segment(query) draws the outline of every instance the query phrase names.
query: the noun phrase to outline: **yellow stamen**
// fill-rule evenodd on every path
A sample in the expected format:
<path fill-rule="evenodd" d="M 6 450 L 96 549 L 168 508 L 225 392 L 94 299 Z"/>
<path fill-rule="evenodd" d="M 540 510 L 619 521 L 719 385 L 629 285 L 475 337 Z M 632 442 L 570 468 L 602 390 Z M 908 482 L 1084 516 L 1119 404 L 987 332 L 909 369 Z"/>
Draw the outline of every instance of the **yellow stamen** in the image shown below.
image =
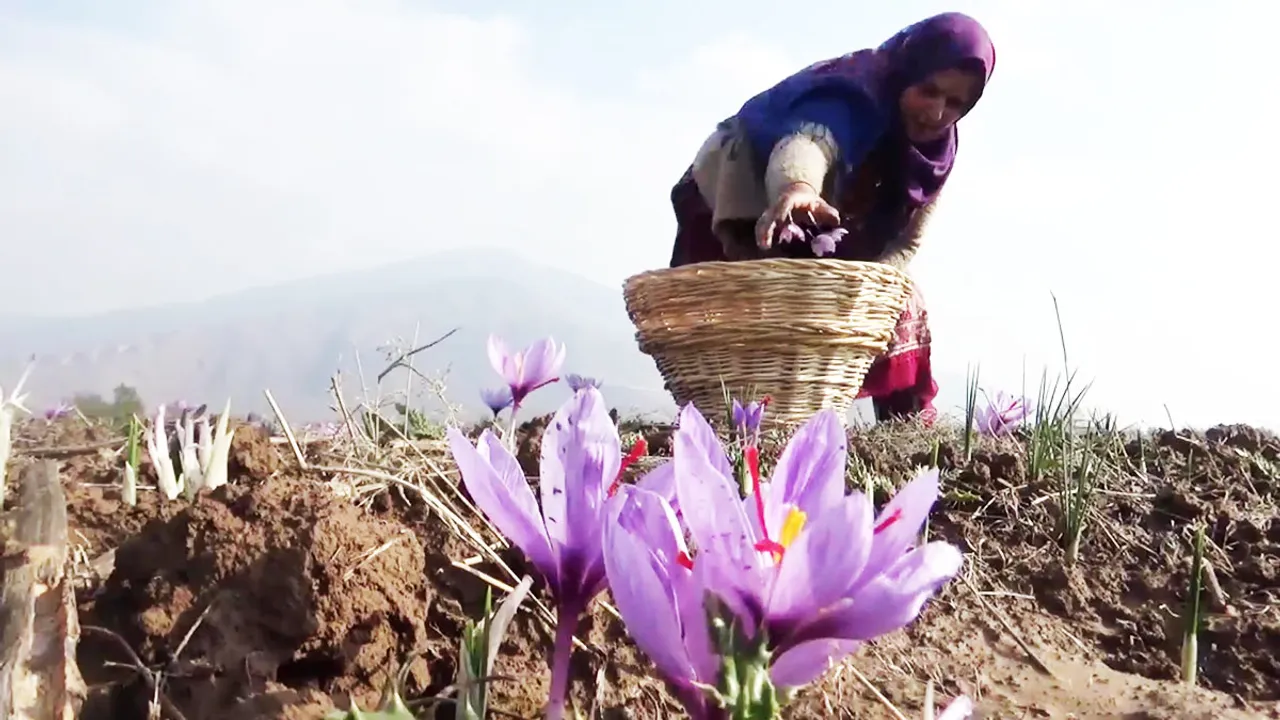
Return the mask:
<path fill-rule="evenodd" d="M 778 545 L 784 549 L 788 548 L 796 539 L 805 526 L 807 519 L 807 514 L 796 508 L 791 508 L 786 517 L 779 534 Z M 775 563 L 780 563 L 784 553 L 774 550 L 773 554 Z"/>

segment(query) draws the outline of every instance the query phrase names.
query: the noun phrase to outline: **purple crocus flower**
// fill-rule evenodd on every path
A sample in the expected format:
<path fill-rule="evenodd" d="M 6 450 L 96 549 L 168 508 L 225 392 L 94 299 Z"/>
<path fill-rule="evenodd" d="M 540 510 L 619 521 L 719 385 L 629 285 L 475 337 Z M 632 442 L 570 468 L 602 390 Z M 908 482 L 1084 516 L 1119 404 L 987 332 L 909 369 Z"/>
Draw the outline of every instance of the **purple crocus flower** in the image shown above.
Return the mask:
<path fill-rule="evenodd" d="M 690 561 L 692 575 L 752 634 L 765 639 L 772 657 L 768 673 L 775 686 L 787 688 L 808 684 L 865 641 L 900 628 L 918 616 L 928 598 L 959 571 L 963 557 L 955 547 L 938 541 L 914 548 L 918 533 L 938 495 L 937 470 L 922 473 L 901 489 L 877 517 L 863 493 L 844 494 L 846 438 L 838 416 L 828 409 L 813 418 L 791 439 L 778 462 L 771 482 L 761 482 L 754 453 L 748 453 L 756 490 L 745 501 L 739 496 L 718 441 L 708 442 L 710 428 L 694 407 L 684 408 L 675 438 L 674 480 L 684 522 L 698 552 Z M 701 653 L 657 613 L 679 614 L 670 568 L 666 577 L 631 558 L 636 552 L 619 539 L 624 533 L 611 531 L 605 549 L 607 567 L 628 568 L 609 575 L 614 598 L 633 637 L 678 688 L 681 677 L 701 683 L 706 664 L 695 667 L 693 676 L 673 674 L 671 658 Z M 634 524 L 633 536 L 641 538 L 659 563 L 664 555 L 653 549 L 668 541 L 647 522 Z M 657 595 L 670 598 L 663 607 L 655 604 Z M 643 598 L 623 597 L 644 590 Z"/>
<path fill-rule="evenodd" d="M 564 378 L 572 392 L 576 392 L 586 387 L 593 387 L 599 389 L 603 383 L 597 379 L 592 377 L 575 374 L 569 374 Z"/>
<path fill-rule="evenodd" d="M 1001 436 L 1009 434 L 1023 422 L 1029 413 L 1023 399 L 1012 396 L 1001 391 L 989 398 L 986 405 L 975 409 L 974 418 L 974 424 L 979 433 L 988 436 Z"/>
<path fill-rule="evenodd" d="M 488 341 L 488 354 L 492 366 L 508 385 L 513 397 L 512 405 L 518 408 L 527 395 L 535 390 L 558 380 L 558 375 L 565 359 L 565 348 L 549 337 L 535 342 L 523 350 L 512 353 L 501 338 L 491 334 Z"/>
<path fill-rule="evenodd" d="M 45 420 L 51 422 L 60 419 L 70 414 L 75 409 L 73 405 L 65 402 L 61 402 L 56 405 L 47 409 L 44 414 Z"/>
<path fill-rule="evenodd" d="M 732 414 L 733 424 L 739 435 L 744 442 L 750 443 L 758 438 L 764 412 L 770 400 L 768 396 L 760 401 L 752 401 L 744 407 L 736 398 L 732 404 Z"/>
<path fill-rule="evenodd" d="M 805 240 L 807 235 L 803 228 L 795 223 L 787 223 L 779 232 L 778 241 L 783 244 L 788 244 L 794 242 L 801 242 Z"/>
<path fill-rule="evenodd" d="M 495 388 L 487 388 L 480 391 L 481 399 L 491 411 L 495 417 L 512 404 L 513 400 L 513 396 L 510 388 L 506 386 Z"/>
<path fill-rule="evenodd" d="M 593 598 L 606 586 L 602 539 L 607 494 L 622 471 L 621 442 L 600 392 L 592 387 L 576 393 L 561 407 L 543 434 L 540 465 L 541 509 L 523 474 L 517 460 L 495 435 L 486 429 L 475 446 L 455 428 L 448 431 L 449 444 L 464 483 L 476 505 L 505 537 L 520 549 L 545 580 L 557 604 L 558 620 L 552 663 L 551 695 L 547 718 L 561 717 L 569 679 L 569 659 L 578 619 Z"/>
<path fill-rule="evenodd" d="M 663 678 L 694 720 L 706 720 L 716 709 L 696 684 L 716 686 L 720 661 L 713 649 L 704 604 L 705 591 L 701 574 L 695 573 L 685 534 L 671 505 L 659 494 L 638 486 L 623 486 L 610 504 L 610 520 L 605 524 L 604 555 L 612 596 L 636 643 L 655 665 L 659 676 Z"/>
<path fill-rule="evenodd" d="M 821 257 L 834 254 L 838 243 L 844 238 L 848 231 L 844 228 L 836 228 L 829 231 L 815 235 L 810 242 L 811 249 L 816 256 Z"/>

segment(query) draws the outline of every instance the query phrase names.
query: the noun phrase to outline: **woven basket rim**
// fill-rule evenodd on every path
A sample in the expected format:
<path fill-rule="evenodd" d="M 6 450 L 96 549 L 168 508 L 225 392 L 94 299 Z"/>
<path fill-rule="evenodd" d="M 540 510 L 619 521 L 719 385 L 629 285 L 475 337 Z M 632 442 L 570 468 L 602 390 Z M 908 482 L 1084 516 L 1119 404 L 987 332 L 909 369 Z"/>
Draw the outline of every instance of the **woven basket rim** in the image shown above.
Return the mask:
<path fill-rule="evenodd" d="M 763 269 L 775 274 L 792 274 L 811 273 L 817 270 L 838 274 L 858 275 L 870 272 L 898 275 L 903 280 L 909 283 L 913 280 L 907 273 L 893 265 L 869 261 L 858 261 L 824 258 L 766 258 L 738 261 L 708 261 L 675 267 L 651 269 L 630 276 L 624 282 L 624 287 L 651 279 L 668 279 L 683 275 L 700 275 L 704 276 L 731 275 L 754 277 L 759 281 L 766 282 L 771 279 L 762 275 L 758 272 Z"/>

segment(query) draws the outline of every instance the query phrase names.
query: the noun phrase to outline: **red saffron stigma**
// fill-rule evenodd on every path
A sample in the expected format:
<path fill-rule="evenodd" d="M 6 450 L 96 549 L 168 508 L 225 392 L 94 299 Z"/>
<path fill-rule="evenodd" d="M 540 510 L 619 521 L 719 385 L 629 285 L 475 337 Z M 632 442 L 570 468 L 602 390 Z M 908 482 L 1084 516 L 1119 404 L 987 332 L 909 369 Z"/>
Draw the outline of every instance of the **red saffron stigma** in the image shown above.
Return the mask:
<path fill-rule="evenodd" d="M 685 551 L 680 551 L 677 556 L 676 559 L 677 564 L 689 570 L 693 570 L 693 561 Z"/>
<path fill-rule="evenodd" d="M 647 450 L 647 443 L 644 438 L 639 438 L 627 454 L 622 458 L 618 472 L 607 493 L 608 497 L 613 497 L 616 493 L 626 470 L 644 456 Z"/>
<path fill-rule="evenodd" d="M 754 549 L 761 552 L 770 552 L 780 556 L 785 549 L 781 544 L 769 538 L 766 524 L 764 503 L 761 491 L 761 481 L 759 463 L 759 453 L 757 447 L 749 446 L 744 449 L 744 457 L 751 477 L 757 516 L 763 539 L 756 543 Z"/>
<path fill-rule="evenodd" d="M 898 508 L 874 527 L 873 534 L 879 534 L 902 518 L 902 509 Z"/>

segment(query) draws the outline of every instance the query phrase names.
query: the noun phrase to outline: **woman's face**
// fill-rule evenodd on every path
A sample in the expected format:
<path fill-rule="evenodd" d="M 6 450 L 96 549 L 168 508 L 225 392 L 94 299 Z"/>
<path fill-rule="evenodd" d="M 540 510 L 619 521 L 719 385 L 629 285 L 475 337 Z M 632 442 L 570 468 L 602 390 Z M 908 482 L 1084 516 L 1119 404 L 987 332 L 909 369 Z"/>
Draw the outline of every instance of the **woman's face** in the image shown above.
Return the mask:
<path fill-rule="evenodd" d="M 975 73 L 958 69 L 946 69 L 933 74 L 922 81 L 907 88 L 900 96 L 900 111 L 905 132 L 912 142 L 928 142 L 941 138 L 971 105 L 979 90 L 981 80 Z"/>

